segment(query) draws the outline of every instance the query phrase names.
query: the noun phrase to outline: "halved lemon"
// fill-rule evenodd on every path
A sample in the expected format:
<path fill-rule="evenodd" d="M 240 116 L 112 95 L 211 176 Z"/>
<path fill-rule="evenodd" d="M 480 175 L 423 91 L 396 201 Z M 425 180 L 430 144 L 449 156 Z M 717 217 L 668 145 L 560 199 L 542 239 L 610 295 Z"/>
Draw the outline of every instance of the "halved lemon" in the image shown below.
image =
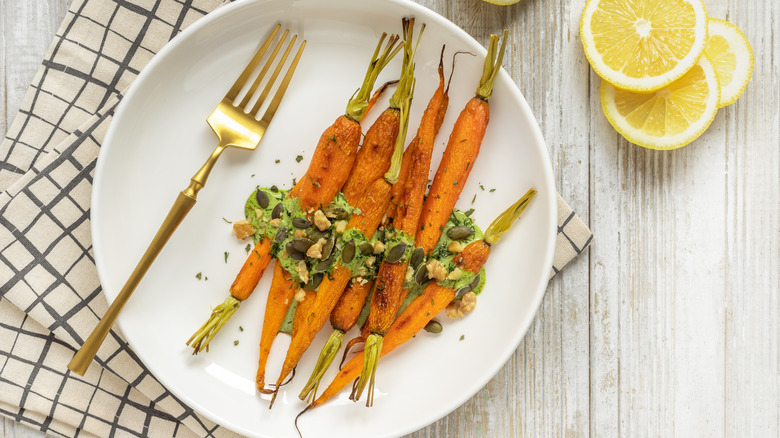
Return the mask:
<path fill-rule="evenodd" d="M 721 88 L 721 96 L 718 106 L 723 107 L 734 103 L 744 91 L 751 78 L 754 64 L 754 57 L 752 49 L 744 34 L 734 25 L 721 19 L 710 19 L 708 29 L 709 39 L 705 47 L 705 53 L 713 63 Z"/>
<path fill-rule="evenodd" d="M 580 25 L 580 32 L 585 53 L 591 65 L 599 76 L 619 88 L 639 92 L 656 90 L 664 87 L 681 77 L 694 66 L 703 52 L 707 37 L 707 14 L 702 0 L 588 0 L 583 12 Z"/>
<path fill-rule="evenodd" d="M 695 66 L 681 78 L 665 87 L 652 93 L 639 93 L 618 89 L 603 80 L 601 84 L 601 100 L 603 111 L 613 127 L 631 142 L 647 148 L 664 150 L 679 148 L 693 141 L 705 131 L 715 116 L 720 96 L 720 87 L 712 62 L 705 56 L 701 57 Z"/>

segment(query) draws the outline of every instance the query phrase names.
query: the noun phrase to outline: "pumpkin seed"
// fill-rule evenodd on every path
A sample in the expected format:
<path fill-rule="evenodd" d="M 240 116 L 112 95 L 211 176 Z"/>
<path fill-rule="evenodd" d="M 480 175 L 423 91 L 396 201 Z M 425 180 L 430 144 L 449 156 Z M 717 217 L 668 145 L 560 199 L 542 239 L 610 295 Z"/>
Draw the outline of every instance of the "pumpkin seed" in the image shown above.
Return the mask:
<path fill-rule="evenodd" d="M 281 226 L 283 227 L 280 227 L 275 236 L 274 239 L 275 242 L 279 243 L 283 242 L 286 238 L 287 237 L 288 229 L 286 226 Z"/>
<path fill-rule="evenodd" d="M 478 273 L 472 282 L 469 286 L 471 290 L 477 289 L 476 288 L 479 286 L 481 279 L 480 273 L 479 275 Z"/>
<path fill-rule="evenodd" d="M 410 266 L 415 269 L 423 262 L 425 257 L 425 252 L 423 247 L 417 247 L 412 253 L 410 260 Z"/>
<path fill-rule="evenodd" d="M 292 219 L 292 224 L 295 228 L 302 229 L 306 229 L 310 227 L 312 225 L 310 221 L 305 218 L 301 217 L 297 217 Z"/>
<path fill-rule="evenodd" d="M 325 272 L 336 263 L 337 257 L 334 256 L 327 259 L 323 260 L 316 264 L 312 270 L 312 272 L 316 273 L 321 272 Z"/>
<path fill-rule="evenodd" d="M 390 263 L 396 263 L 400 261 L 404 256 L 407 245 L 403 243 L 399 243 L 391 249 L 388 253 L 386 260 Z"/>
<path fill-rule="evenodd" d="M 442 332 L 443 328 L 441 324 L 437 321 L 436 320 L 432 320 L 428 322 L 424 328 L 426 332 L 437 334 Z"/>
<path fill-rule="evenodd" d="M 306 255 L 305 253 L 298 250 L 293 246 L 292 242 L 288 242 L 285 246 L 285 249 L 291 259 L 296 260 L 304 260 L 306 259 Z"/>
<path fill-rule="evenodd" d="M 264 209 L 267 208 L 270 202 L 268 197 L 266 193 L 262 190 L 258 189 L 255 194 L 256 200 L 259 206 Z"/>
<path fill-rule="evenodd" d="M 309 282 L 304 285 L 303 289 L 309 291 L 316 289 L 320 284 L 324 278 L 324 274 L 320 273 L 318 273 L 311 276 Z"/>
<path fill-rule="evenodd" d="M 342 251 L 342 261 L 346 264 L 350 263 L 354 259 L 355 253 L 355 246 L 354 239 L 345 245 Z"/>
<path fill-rule="evenodd" d="M 423 285 L 432 280 L 428 277 L 427 273 L 427 269 L 425 264 L 421 264 L 417 269 L 416 273 L 415 274 L 415 280 L 417 284 Z"/>
<path fill-rule="evenodd" d="M 341 207 L 335 207 L 333 208 L 328 208 L 325 213 L 328 218 L 332 218 L 338 220 L 342 220 L 349 219 L 350 215 L 348 211 Z"/>
<path fill-rule="evenodd" d="M 372 255 L 373 253 L 373 245 L 368 242 L 364 242 L 359 245 L 360 250 L 363 254 L 368 255 Z"/>
<path fill-rule="evenodd" d="M 330 256 L 335 245 L 335 235 L 334 237 L 333 235 L 328 238 L 326 242 L 323 246 L 321 253 L 322 254 L 321 259 L 326 259 Z"/>
<path fill-rule="evenodd" d="M 456 291 L 456 298 L 462 297 L 462 296 L 471 291 L 471 285 L 467 285 L 460 288 Z"/>
<path fill-rule="evenodd" d="M 315 241 L 319 241 L 319 239 L 328 239 L 329 235 L 331 234 L 326 231 L 321 231 L 315 228 L 313 228 L 310 235 L 311 239 Z"/>
<path fill-rule="evenodd" d="M 297 250 L 305 254 L 308 250 L 315 242 L 310 239 L 306 238 L 293 238 L 288 244 Z"/>
<path fill-rule="evenodd" d="M 281 218 L 285 210 L 284 211 L 284 206 L 282 202 L 279 202 L 274 208 L 271 213 L 272 219 L 277 219 Z"/>
<path fill-rule="evenodd" d="M 447 231 L 447 236 L 454 240 L 462 240 L 467 238 L 474 234 L 474 230 L 467 226 L 461 226 L 455 226 L 451 228 Z"/>

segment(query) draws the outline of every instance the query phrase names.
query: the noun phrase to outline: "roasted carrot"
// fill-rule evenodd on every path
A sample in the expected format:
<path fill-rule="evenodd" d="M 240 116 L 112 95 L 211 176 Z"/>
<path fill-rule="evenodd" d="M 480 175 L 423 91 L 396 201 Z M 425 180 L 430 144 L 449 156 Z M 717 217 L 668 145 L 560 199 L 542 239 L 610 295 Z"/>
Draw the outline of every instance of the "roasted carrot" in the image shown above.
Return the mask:
<path fill-rule="evenodd" d="M 356 150 L 361 135 L 360 122 L 371 105 L 369 95 L 379 73 L 400 49 L 401 45 L 395 45 L 399 38 L 393 34 L 380 56 L 380 51 L 385 35 L 383 34 L 374 52 L 361 88 L 349 102 L 345 113 L 321 137 L 311 163 L 304 179 L 307 180 L 300 189 L 298 195 L 303 210 L 317 208 L 330 202 L 342 187 L 353 170 L 358 167 Z M 298 288 L 290 276 L 285 276 L 282 268 L 278 263 L 267 300 L 262 331 L 256 385 L 260 392 L 269 393 L 265 388 L 265 368 L 271 347 L 296 292 Z M 341 126 L 348 127 L 353 136 L 345 142 L 336 135 Z M 372 102 L 391 83 L 386 83 L 371 98 Z"/>
<path fill-rule="evenodd" d="M 456 297 L 456 289 L 442 285 L 436 282 L 431 282 L 425 286 L 421 295 L 411 302 L 391 325 L 384 338 L 384 344 L 380 354 L 380 358 L 409 340 L 422 329 Z M 478 273 L 489 257 L 491 248 L 525 210 L 537 191 L 531 188 L 524 196 L 495 219 L 485 232 L 485 238 L 471 243 L 452 260 L 458 268 L 473 273 Z M 365 353 L 360 353 L 347 362 L 325 391 L 300 414 L 321 405 L 331 398 L 363 372 L 365 368 Z"/>
<path fill-rule="evenodd" d="M 435 137 L 443 121 L 449 98 L 444 79 L 443 64 L 443 46 L 438 71 L 440 82 L 424 112 L 417 134 L 404 153 L 398 181 L 392 186 L 391 197 L 385 216 L 393 219 L 397 210 L 402 213 L 401 222 L 413 224 L 409 226 L 412 232 L 416 229 L 416 222 L 419 218 L 419 214 L 414 218 L 408 216 L 409 210 L 405 204 L 416 202 L 421 207 Z M 346 288 L 330 316 L 331 323 L 333 330 L 321 353 L 310 378 L 299 396 L 302 399 L 316 396 L 316 390 L 323 375 L 332 362 L 341 345 L 345 333 L 351 329 L 356 323 L 373 283 L 358 277 Z M 419 193 L 419 199 L 415 199 Z"/>
<path fill-rule="evenodd" d="M 352 216 L 347 224 L 345 234 L 356 232 L 365 236 L 372 236 L 378 227 L 383 217 L 390 198 L 392 184 L 397 182 L 408 123 L 409 108 L 414 88 L 414 55 L 417 46 L 412 43 L 414 19 L 403 19 L 404 37 L 404 58 L 398 88 L 390 100 L 390 106 L 371 127 L 365 137 L 361 151 L 368 149 L 366 157 L 373 157 L 372 163 L 382 162 L 385 154 L 380 152 L 388 150 L 386 144 L 392 144 L 392 154 L 389 164 L 389 170 L 380 167 L 379 176 L 348 191 L 346 184 L 344 189 L 345 197 L 358 196 L 355 205 L 358 213 Z M 352 270 L 343 264 L 351 262 L 352 258 L 342 253 L 342 257 L 332 272 L 320 283 L 310 312 L 305 318 L 296 318 L 303 326 L 300 330 L 293 328 L 294 334 L 285 359 L 269 408 L 273 406 L 279 386 L 296 365 L 318 332 L 325 323 L 348 282 L 352 277 Z M 350 178 L 360 178 L 377 173 L 376 166 L 358 173 L 353 173 Z M 354 255 L 355 243 L 353 239 L 345 245 L 352 245 L 352 252 Z M 423 25 L 420 32 L 422 36 L 425 25 Z M 363 195 L 355 195 L 361 191 Z M 393 125 L 392 120 L 398 121 Z"/>
<path fill-rule="evenodd" d="M 357 93 L 349 100 L 345 114 L 339 117 L 321 136 L 306 174 L 291 192 L 300 200 L 303 209 L 329 203 L 338 192 L 346 180 L 356 158 L 361 134 L 360 120 L 364 117 L 372 89 L 379 73 L 399 50 L 401 46 L 396 46 L 398 36 L 392 35 L 380 56 L 382 45 L 387 35 L 383 34 L 377 46 L 361 87 Z M 187 341 L 187 345 L 193 344 L 194 354 L 206 349 L 209 343 L 238 308 L 241 302 L 250 296 L 256 287 L 268 264 L 245 263 L 238 275 L 239 278 L 247 278 L 253 281 L 241 281 L 238 287 L 230 289 L 230 296 L 221 304 L 214 308 L 208 321 Z M 271 247 L 270 243 L 259 248 L 264 251 L 257 253 L 263 261 L 270 253 Z M 250 254 L 249 259 L 257 255 Z M 305 179 L 311 184 L 304 184 Z"/>
<path fill-rule="evenodd" d="M 492 35 L 484 65 L 483 72 L 476 94 L 467 104 L 455 123 L 442 159 L 433 181 L 430 192 L 423 206 L 424 183 L 414 181 L 426 180 L 431 157 L 420 154 L 419 161 L 413 162 L 410 178 L 396 214 L 396 229 L 407 236 L 414 236 L 416 246 L 421 247 L 426 254 L 432 250 L 438 241 L 477 157 L 489 120 L 489 107 L 488 103 L 496 75 L 500 69 L 508 33 L 504 30 L 504 39 L 499 51 L 498 46 L 499 36 Z M 368 389 L 366 405 L 371 406 L 373 402 L 373 389 L 377 364 L 382 348 L 384 335 L 394 320 L 406 294 L 403 287 L 408 264 L 408 257 L 397 261 L 385 259 L 380 267 L 371 301 L 370 311 L 364 332 L 370 333 L 366 338 L 363 370 L 352 394 L 354 400 L 359 399 L 367 385 Z M 415 170 L 415 165 L 419 162 L 419 170 Z"/>

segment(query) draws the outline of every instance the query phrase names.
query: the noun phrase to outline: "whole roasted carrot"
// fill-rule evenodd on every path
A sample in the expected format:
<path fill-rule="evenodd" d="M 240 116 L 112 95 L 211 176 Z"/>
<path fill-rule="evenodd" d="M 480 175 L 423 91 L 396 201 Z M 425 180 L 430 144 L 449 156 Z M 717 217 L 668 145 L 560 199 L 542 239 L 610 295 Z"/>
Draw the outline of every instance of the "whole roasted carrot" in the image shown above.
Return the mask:
<path fill-rule="evenodd" d="M 384 338 L 384 344 L 379 357 L 387 354 L 410 339 L 421 330 L 455 298 L 458 287 L 449 287 L 436 282 L 431 282 L 425 286 L 421 295 L 411 302 L 391 325 Z M 532 188 L 524 196 L 495 219 L 485 232 L 484 239 L 475 241 L 468 245 L 452 260 L 457 268 L 474 274 L 478 273 L 489 257 L 491 248 L 525 210 L 536 191 Z M 350 383 L 364 371 L 365 353 L 360 353 L 351 359 L 340 371 L 325 391 L 300 414 L 321 405 L 338 393 L 345 386 Z"/>
<path fill-rule="evenodd" d="M 408 228 L 413 234 L 419 215 L 409 209 L 408 204 L 417 203 L 421 208 L 435 137 L 442 123 L 449 101 L 448 91 L 445 87 L 443 64 L 444 47 L 442 47 L 438 71 L 439 84 L 424 112 L 417 134 L 405 151 L 398 181 L 392 186 L 391 197 L 385 216 L 404 224 L 409 224 Z M 302 399 L 315 397 L 319 383 L 340 348 L 345 333 L 355 326 L 373 282 L 357 277 L 342 294 L 330 317 L 333 330 L 321 353 L 310 378 L 299 396 Z M 399 217 L 395 218 L 396 212 L 400 212 Z"/>
<path fill-rule="evenodd" d="M 365 115 L 372 89 L 379 73 L 399 50 L 401 46 L 396 46 L 398 36 L 392 35 L 380 56 L 382 44 L 387 36 L 383 34 L 378 43 L 360 90 L 349 100 L 345 114 L 341 116 L 321 135 L 306 175 L 292 191 L 300 201 L 303 210 L 331 202 L 346 180 L 356 159 L 361 133 L 360 121 Z M 192 344 L 195 354 L 207 348 L 209 343 L 238 308 L 241 302 L 249 297 L 257 285 L 270 261 L 271 242 L 268 242 L 256 248 L 248 258 L 259 257 L 265 264 L 254 261 L 245 263 L 230 290 L 230 296 L 221 304 L 214 308 L 208 321 L 187 341 L 187 345 Z M 238 282 L 239 278 L 248 280 Z M 304 185 L 304 180 L 311 183 Z"/>
<path fill-rule="evenodd" d="M 500 69 L 507 38 L 508 31 L 504 31 L 504 39 L 499 51 L 498 46 L 499 36 L 492 35 L 484 65 L 483 74 L 474 97 L 467 104 L 455 123 L 442 159 L 433 181 L 430 192 L 423 205 L 424 189 L 429 167 L 430 155 L 426 157 L 421 156 L 419 170 L 415 170 L 416 162 L 412 164 L 411 175 L 396 215 L 396 227 L 399 233 L 409 237 L 414 237 L 415 243 L 426 255 L 434 248 L 468 177 L 478 154 L 489 120 L 489 100 L 495 78 Z M 369 333 L 366 338 L 363 370 L 352 394 L 355 400 L 360 398 L 364 390 L 368 385 L 367 407 L 373 404 L 373 387 L 378 359 L 382 350 L 383 338 L 396 316 L 405 297 L 404 284 L 409 259 L 405 257 L 398 260 L 385 259 L 380 267 L 371 301 L 370 311 L 364 331 Z"/>
<path fill-rule="evenodd" d="M 279 386 L 294 368 L 318 332 L 325 323 L 348 282 L 353 275 L 352 269 L 345 265 L 353 261 L 347 246 L 351 245 L 351 254 L 355 254 L 355 241 L 360 236 L 372 236 L 378 227 L 383 217 L 390 198 L 392 184 L 397 182 L 408 123 L 409 108 L 414 88 L 414 56 L 419 39 L 413 46 L 412 38 L 414 19 L 403 19 L 404 39 L 404 59 L 398 88 L 390 100 L 390 108 L 382 114 L 396 114 L 397 125 L 388 124 L 381 116 L 374 124 L 366 135 L 362 151 L 368 144 L 370 156 L 383 149 L 380 145 L 390 140 L 394 146 L 389 164 L 390 168 L 385 174 L 355 188 L 352 193 L 362 192 L 355 203 L 358 213 L 350 218 L 343 236 L 355 236 L 346 242 L 341 259 L 331 273 L 322 280 L 314 297 L 314 304 L 306 318 L 295 318 L 304 325 L 299 329 L 293 328 L 294 333 L 269 408 L 273 406 Z M 345 196 L 350 196 L 345 185 Z M 420 32 L 422 36 L 425 25 L 423 25 Z"/>

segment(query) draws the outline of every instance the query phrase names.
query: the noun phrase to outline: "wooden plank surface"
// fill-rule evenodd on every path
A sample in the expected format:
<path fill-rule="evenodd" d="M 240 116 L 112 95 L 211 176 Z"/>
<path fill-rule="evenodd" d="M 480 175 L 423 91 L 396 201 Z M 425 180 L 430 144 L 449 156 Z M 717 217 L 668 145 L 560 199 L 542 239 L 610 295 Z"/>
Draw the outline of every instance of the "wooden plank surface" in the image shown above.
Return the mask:
<path fill-rule="evenodd" d="M 744 96 L 735 104 L 720 111 L 710 129 L 692 145 L 674 152 L 655 152 L 632 146 L 615 133 L 600 111 L 598 78 L 587 65 L 579 39 L 579 19 L 585 0 L 526 0 L 505 8 L 476 0 L 418 0 L 448 18 L 482 42 L 505 26 L 512 32 L 512 48 L 504 64 L 534 111 L 547 141 L 559 191 L 598 236 L 592 248 L 552 281 L 538 314 L 520 347 L 499 374 L 471 400 L 443 419 L 410 436 L 417 438 L 449 437 L 582 436 L 776 436 L 780 435 L 780 140 L 780 3 L 774 0 L 707 0 L 708 14 L 738 24 L 753 45 L 756 59 L 754 77 Z M 0 132 L 5 132 L 66 10 L 66 0 L 0 0 Z M 0 426 L 0 438 L 40 438 L 43 434 L 5 419 Z"/>

